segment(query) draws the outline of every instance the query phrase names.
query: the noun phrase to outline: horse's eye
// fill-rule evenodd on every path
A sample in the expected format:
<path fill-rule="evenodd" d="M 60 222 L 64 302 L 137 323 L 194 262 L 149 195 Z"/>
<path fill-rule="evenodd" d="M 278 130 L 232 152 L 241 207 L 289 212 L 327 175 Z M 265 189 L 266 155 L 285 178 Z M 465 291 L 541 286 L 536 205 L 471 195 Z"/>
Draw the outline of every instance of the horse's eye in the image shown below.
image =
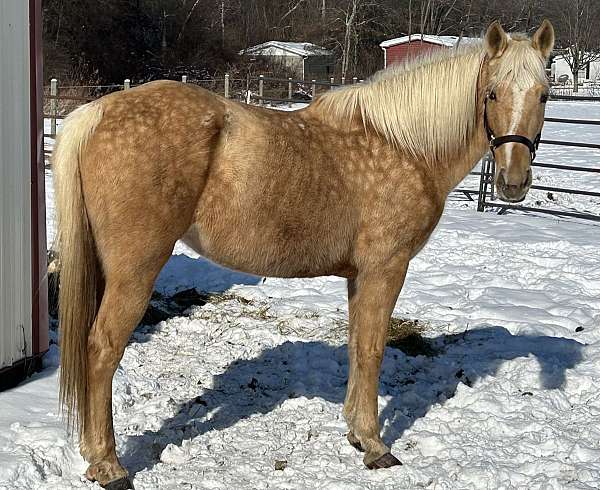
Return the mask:
<path fill-rule="evenodd" d="M 545 104 L 546 103 L 547 103 L 549 97 L 548 94 L 542 94 L 540 99 L 541 103 Z"/>
<path fill-rule="evenodd" d="M 495 92 L 492 91 L 489 95 L 488 97 L 490 100 L 494 100 L 494 102 L 497 98 Z"/>

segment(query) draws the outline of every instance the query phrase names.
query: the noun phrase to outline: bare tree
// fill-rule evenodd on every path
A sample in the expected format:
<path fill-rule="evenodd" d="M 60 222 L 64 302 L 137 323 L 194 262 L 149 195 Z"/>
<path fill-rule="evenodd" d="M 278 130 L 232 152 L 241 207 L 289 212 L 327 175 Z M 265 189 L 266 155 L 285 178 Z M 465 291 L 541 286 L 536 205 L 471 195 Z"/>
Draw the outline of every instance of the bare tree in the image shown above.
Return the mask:
<path fill-rule="evenodd" d="M 100 78 L 108 82 L 118 81 L 125 76 L 145 79 L 164 76 L 177 76 L 176 71 L 193 69 L 208 74 L 244 67 L 245 59 L 239 59 L 237 53 L 244 48 L 270 40 L 314 42 L 334 51 L 338 60 L 336 75 L 367 77 L 382 65 L 383 57 L 378 46 L 382 40 L 420 32 L 464 36 L 479 36 L 492 20 L 499 19 L 507 30 L 529 31 L 555 6 L 553 20 L 560 46 L 568 50 L 575 74 L 589 61 L 596 58 L 593 31 L 600 22 L 597 12 L 600 0 L 110 0 L 75 2 L 68 0 L 44 0 L 44 38 L 47 57 L 45 71 L 53 76 L 69 71 L 69 67 L 88 66 L 90 72 L 98 71 Z M 97 43 L 107 32 L 111 32 L 112 43 Z"/>
<path fill-rule="evenodd" d="M 457 5 L 459 0 L 421 0 L 420 13 L 420 26 L 422 34 L 426 33 L 430 34 L 439 35 L 446 31 L 454 31 L 456 27 L 455 22 L 451 21 L 449 23 L 450 14 L 454 13 L 459 14 L 461 4 Z M 456 17 L 462 18 L 461 14 Z M 412 7 L 409 3 L 409 9 Z"/>
<path fill-rule="evenodd" d="M 353 43 L 356 43 L 356 33 L 359 11 L 363 4 L 363 0 L 348 0 L 345 5 L 340 6 L 337 10 L 339 15 L 335 20 L 343 25 L 343 39 L 338 40 L 341 50 L 341 76 L 346 77 L 349 68 Z"/>
<path fill-rule="evenodd" d="M 562 45 L 562 53 L 573 75 L 574 87 L 574 92 L 578 92 L 579 72 L 587 67 L 590 62 L 600 60 L 600 39 L 598 35 L 598 24 L 600 20 L 600 3 L 596 0 L 571 0 L 567 2 L 554 2 L 554 13 L 560 22 L 559 41 Z"/>

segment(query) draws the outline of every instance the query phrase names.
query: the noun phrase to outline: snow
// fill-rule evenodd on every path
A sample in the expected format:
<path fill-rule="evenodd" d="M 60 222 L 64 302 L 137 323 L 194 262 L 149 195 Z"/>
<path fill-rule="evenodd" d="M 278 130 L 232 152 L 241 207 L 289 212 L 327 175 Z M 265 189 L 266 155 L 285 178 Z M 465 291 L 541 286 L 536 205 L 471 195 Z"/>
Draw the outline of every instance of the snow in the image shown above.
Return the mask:
<path fill-rule="evenodd" d="M 572 86 L 573 76 L 569 62 L 571 58 L 568 54 L 559 54 L 553 59 L 551 73 L 555 80 L 557 80 L 562 76 L 567 75 L 569 82 Z M 600 60 L 596 60 L 589 62 L 589 68 L 580 70 L 579 78 L 579 82 L 586 80 L 596 84 L 600 83 Z M 589 59 L 591 58 L 590 53 L 585 53 Z"/>
<path fill-rule="evenodd" d="M 158 280 L 157 289 L 165 294 L 192 286 L 207 291 L 228 291 L 224 297 L 152 327 L 138 327 L 114 378 L 115 428 L 120 459 L 134 475 L 137 489 L 224 488 L 271 488 L 374 489 L 397 488 L 459 489 L 598 489 L 600 480 L 600 258 L 598 248 L 599 224 L 532 215 L 481 213 L 452 200 L 430 242 L 414 260 L 393 316 L 421 320 L 435 356 L 410 356 L 389 347 L 383 360 L 379 404 L 384 439 L 405 465 L 387 470 L 366 471 L 359 453 L 345 441 L 346 426 L 341 414 L 347 373 L 345 281 L 330 276 L 311 279 L 264 279 L 225 270 L 199 257 L 180 244 Z M 98 488 L 81 477 L 86 467 L 57 413 L 57 350 L 55 345 L 46 359 L 46 369 L 15 389 L 0 394 L 0 489 Z M 578 103 L 553 103 L 549 114 L 591 118 L 593 105 Z M 49 236 L 54 235 L 51 171 L 47 171 Z M 565 136 L 586 139 L 585 127 L 569 127 Z M 594 156 L 585 152 L 577 157 L 579 164 L 594 165 Z M 564 156 L 550 150 L 543 160 Z"/>
<path fill-rule="evenodd" d="M 419 41 L 424 41 L 430 43 L 452 48 L 458 45 L 462 46 L 481 42 L 481 38 L 450 36 L 445 36 L 413 34 L 410 36 L 405 36 L 384 41 L 380 43 L 380 47 L 387 48 L 408 42 Z"/>
<path fill-rule="evenodd" d="M 239 52 L 240 55 L 248 54 L 265 55 L 280 54 L 278 50 L 301 57 L 318 56 L 328 56 L 332 55 L 332 52 L 322 47 L 312 43 L 302 42 L 269 41 L 264 43 L 248 48 Z"/>

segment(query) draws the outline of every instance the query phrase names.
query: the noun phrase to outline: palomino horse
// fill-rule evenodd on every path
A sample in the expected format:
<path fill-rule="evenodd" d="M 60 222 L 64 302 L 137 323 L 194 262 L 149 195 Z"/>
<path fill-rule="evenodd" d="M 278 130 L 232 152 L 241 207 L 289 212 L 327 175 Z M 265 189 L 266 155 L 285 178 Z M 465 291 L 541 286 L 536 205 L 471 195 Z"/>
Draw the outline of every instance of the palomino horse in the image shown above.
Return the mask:
<path fill-rule="evenodd" d="M 544 66 L 554 44 L 553 26 L 546 20 L 531 39 L 521 35 L 507 35 L 498 22 L 490 25 L 482 44 L 437 55 L 379 73 L 367 83 L 327 93 L 303 110 L 287 113 L 239 104 L 194 86 L 166 81 L 150 83 L 128 91 L 111 94 L 80 108 L 67 118 L 54 157 L 61 266 L 60 313 L 62 363 L 60 395 L 72 422 L 79 426 L 81 454 L 90 464 L 86 476 L 109 488 L 129 488 L 130 481 L 116 454 L 111 411 L 111 382 L 130 335 L 145 311 L 156 278 L 180 238 L 213 261 L 241 271 L 278 277 L 344 276 L 348 281 L 349 317 L 349 378 L 343 412 L 348 423 L 350 444 L 365 452 L 364 463 L 370 468 L 384 468 L 400 464 L 380 438 L 377 405 L 379 371 L 390 317 L 402 286 L 410 259 L 423 247 L 442 214 L 446 197 L 491 147 L 496 151 L 498 196 L 511 202 L 523 199 L 531 183 L 530 165 L 542 126 L 548 90 Z"/>

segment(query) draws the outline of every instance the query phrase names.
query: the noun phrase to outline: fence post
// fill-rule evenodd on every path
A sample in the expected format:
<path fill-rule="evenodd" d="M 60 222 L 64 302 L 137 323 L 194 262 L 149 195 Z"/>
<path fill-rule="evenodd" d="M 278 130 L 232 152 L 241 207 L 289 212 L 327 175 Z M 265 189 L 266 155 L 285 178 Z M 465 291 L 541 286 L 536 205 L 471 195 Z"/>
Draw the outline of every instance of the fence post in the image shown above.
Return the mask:
<path fill-rule="evenodd" d="M 289 98 L 288 107 L 290 108 L 292 107 L 292 103 L 291 100 L 293 96 L 293 85 L 292 80 L 294 80 L 290 77 L 289 79 L 288 77 L 288 100 Z"/>
<path fill-rule="evenodd" d="M 129 90 L 130 88 L 130 79 L 125 79 L 124 82 L 124 90 Z"/>
<path fill-rule="evenodd" d="M 334 77 L 331 77 L 330 80 L 330 90 L 332 90 L 334 85 L 335 79 L 334 81 Z"/>
<path fill-rule="evenodd" d="M 264 75 L 260 75 L 259 78 L 259 105 L 263 105 L 264 85 Z"/>
<path fill-rule="evenodd" d="M 249 71 L 246 76 L 246 89 L 245 100 L 246 104 L 250 104 L 251 100 L 251 96 L 250 83 L 251 79 Z"/>
<path fill-rule="evenodd" d="M 182 75 L 181 80 L 182 83 L 187 83 L 187 75 Z"/>
<path fill-rule="evenodd" d="M 317 94 L 316 92 L 317 92 L 316 80 L 313 79 L 312 82 L 311 92 L 311 96 L 312 100 L 314 100 Z"/>
<path fill-rule="evenodd" d="M 356 84 L 358 82 L 358 78 L 356 77 L 357 76 L 353 77 L 353 84 Z"/>
<path fill-rule="evenodd" d="M 225 98 L 229 98 L 229 89 L 230 79 L 229 74 L 225 74 L 224 79 L 224 96 Z"/>
<path fill-rule="evenodd" d="M 343 75 L 341 78 L 341 85 L 345 85 L 345 78 Z"/>
<path fill-rule="evenodd" d="M 495 189 L 494 180 L 496 169 L 496 161 L 494 155 L 490 153 L 490 165 L 489 182 L 490 186 L 491 200 L 493 201 L 496 199 L 495 194 Z"/>
<path fill-rule="evenodd" d="M 50 87 L 50 94 L 52 98 L 50 99 L 50 103 L 51 125 L 50 133 L 52 137 L 56 137 L 57 129 L 57 115 L 58 101 L 56 98 L 58 95 L 58 80 L 52 77 Z"/>
<path fill-rule="evenodd" d="M 479 189 L 477 208 L 477 211 L 482 212 L 484 211 L 486 206 L 487 190 L 488 184 L 492 184 L 492 201 L 493 199 L 493 173 L 490 174 L 491 171 L 492 173 L 493 157 L 491 153 L 486 153 L 486 154 L 481 162 L 481 171 Z"/>

